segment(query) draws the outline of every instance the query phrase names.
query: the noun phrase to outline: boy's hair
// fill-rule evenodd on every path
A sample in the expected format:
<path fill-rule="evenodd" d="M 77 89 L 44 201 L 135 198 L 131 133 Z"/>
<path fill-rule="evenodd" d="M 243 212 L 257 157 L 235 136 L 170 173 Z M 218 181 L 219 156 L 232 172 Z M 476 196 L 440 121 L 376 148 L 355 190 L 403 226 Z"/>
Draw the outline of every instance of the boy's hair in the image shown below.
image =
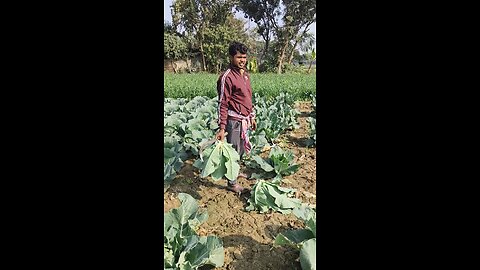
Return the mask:
<path fill-rule="evenodd" d="M 229 55 L 233 56 L 237 54 L 237 52 L 241 53 L 242 54 L 247 54 L 248 48 L 243 44 L 238 42 L 234 42 L 230 44 L 229 49 Z"/>

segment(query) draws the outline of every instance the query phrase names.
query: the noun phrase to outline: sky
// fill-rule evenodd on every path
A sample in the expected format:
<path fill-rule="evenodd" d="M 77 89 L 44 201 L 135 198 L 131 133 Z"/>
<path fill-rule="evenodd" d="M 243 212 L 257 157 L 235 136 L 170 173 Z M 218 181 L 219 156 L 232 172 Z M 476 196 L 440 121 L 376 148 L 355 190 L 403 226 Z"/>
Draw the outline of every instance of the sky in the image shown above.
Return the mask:
<path fill-rule="evenodd" d="M 172 19 L 170 7 L 172 4 L 172 0 L 164 0 L 164 16 L 166 17 L 163 19 L 171 23 L 172 21 Z M 316 23 L 313 23 L 309 28 L 309 32 L 316 36 Z M 255 25 L 255 23 L 250 21 L 248 21 L 246 25 L 250 28 L 253 28 Z M 243 16 L 239 16 L 237 13 L 237 18 L 241 18 L 244 20 Z"/>

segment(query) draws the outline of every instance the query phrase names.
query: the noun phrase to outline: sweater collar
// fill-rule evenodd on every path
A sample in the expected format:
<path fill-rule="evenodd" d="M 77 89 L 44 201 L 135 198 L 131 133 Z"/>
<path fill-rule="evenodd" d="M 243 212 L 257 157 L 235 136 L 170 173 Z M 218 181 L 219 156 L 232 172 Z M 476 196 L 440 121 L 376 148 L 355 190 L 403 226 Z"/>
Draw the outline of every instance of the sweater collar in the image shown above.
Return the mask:
<path fill-rule="evenodd" d="M 240 72 L 240 68 L 237 67 L 231 64 L 229 64 L 229 68 L 239 74 L 241 74 Z M 247 75 L 245 74 L 247 73 L 245 69 L 244 70 L 244 71 L 243 75 Z"/>

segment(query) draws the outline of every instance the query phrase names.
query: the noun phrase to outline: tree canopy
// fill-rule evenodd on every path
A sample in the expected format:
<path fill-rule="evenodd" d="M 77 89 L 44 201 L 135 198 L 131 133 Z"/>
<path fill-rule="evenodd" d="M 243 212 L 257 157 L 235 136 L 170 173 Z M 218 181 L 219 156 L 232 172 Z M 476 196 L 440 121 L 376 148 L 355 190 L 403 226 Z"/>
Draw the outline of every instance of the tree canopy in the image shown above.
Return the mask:
<path fill-rule="evenodd" d="M 203 71 L 218 72 L 228 64 L 228 45 L 233 41 L 241 41 L 251 48 L 249 56 L 257 56 L 259 66 L 268 66 L 262 70 L 274 70 L 281 74 L 284 66 L 292 63 L 294 56 L 299 55 L 298 47 L 309 52 L 315 39 L 309 32 L 309 28 L 316 20 L 316 2 L 312 0 L 173 0 L 172 7 L 172 25 L 164 24 L 165 59 L 176 59 L 187 56 L 196 50 L 201 57 Z M 236 12 L 242 12 L 245 18 L 255 23 L 254 33 L 246 31 L 245 26 L 246 22 L 235 17 Z"/>

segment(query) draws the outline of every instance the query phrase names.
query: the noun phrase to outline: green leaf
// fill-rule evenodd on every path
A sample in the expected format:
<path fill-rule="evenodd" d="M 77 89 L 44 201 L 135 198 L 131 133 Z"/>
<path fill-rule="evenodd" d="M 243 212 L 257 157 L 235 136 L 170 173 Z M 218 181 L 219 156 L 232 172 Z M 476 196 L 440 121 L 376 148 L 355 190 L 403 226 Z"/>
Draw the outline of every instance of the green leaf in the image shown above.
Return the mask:
<path fill-rule="evenodd" d="M 287 197 L 288 193 L 292 193 L 294 189 L 283 188 L 277 185 L 280 183 L 272 183 L 259 179 L 252 189 L 251 196 L 247 201 L 248 205 L 246 209 L 248 211 L 259 210 L 261 214 L 271 209 L 280 212 L 283 214 L 287 214 L 291 212 L 293 208 L 298 207 L 301 203 L 301 201 L 295 198 Z"/>
<path fill-rule="evenodd" d="M 205 212 L 197 212 L 194 218 L 189 219 L 188 221 L 188 225 L 192 228 L 196 229 L 197 227 L 208 219 L 208 214 L 205 210 Z"/>
<path fill-rule="evenodd" d="M 201 237 L 197 245 L 196 245 L 186 253 L 185 258 L 191 265 L 195 269 L 201 266 L 206 264 L 210 264 L 218 267 L 222 266 L 224 262 L 224 254 L 223 247 L 221 241 L 218 237 L 214 236 L 209 236 L 207 237 Z"/>
<path fill-rule="evenodd" d="M 283 246 L 283 245 L 287 245 L 297 247 L 297 245 L 286 237 L 281 233 L 277 235 L 274 240 L 274 245 Z"/>
<path fill-rule="evenodd" d="M 203 170 L 204 167 L 206 163 L 206 161 L 202 161 L 201 159 L 197 159 L 193 164 L 193 166 L 201 170 Z"/>
<path fill-rule="evenodd" d="M 223 148 L 222 155 L 226 158 L 225 165 L 227 171 L 225 175 L 225 177 L 229 179 L 230 180 L 236 180 L 238 176 L 240 168 L 240 166 L 238 163 L 240 157 L 236 150 L 232 147 L 232 145 L 228 143 L 224 143 Z"/>
<path fill-rule="evenodd" d="M 176 156 L 175 152 L 171 149 L 167 148 L 164 148 L 164 162 L 170 158 L 172 158 Z"/>
<path fill-rule="evenodd" d="M 175 167 L 169 164 L 164 165 L 164 185 L 167 184 L 167 185 L 170 184 L 176 175 Z"/>
<path fill-rule="evenodd" d="M 220 160 L 218 166 L 215 170 L 211 175 L 214 180 L 218 180 L 222 179 L 225 174 L 227 173 L 226 160 L 225 156 L 223 154 L 220 156 Z"/>
<path fill-rule="evenodd" d="M 213 149 L 208 153 L 208 147 L 203 154 L 202 152 L 202 157 L 205 156 L 206 161 L 197 160 L 194 164 L 195 167 L 202 169 L 201 177 L 204 178 L 211 175 L 214 180 L 218 180 L 223 178 L 224 176 L 229 179 L 233 180 L 237 179 L 239 172 L 240 166 L 238 163 L 240 158 L 238 154 L 231 144 L 221 141 L 216 141 Z"/>
<path fill-rule="evenodd" d="M 274 244 L 279 245 L 289 244 L 292 245 L 296 245 L 300 244 L 305 241 L 311 239 L 315 237 L 311 231 L 307 229 L 299 229 L 295 230 L 290 230 L 280 233 L 275 239 L 275 240 Z"/>
<path fill-rule="evenodd" d="M 316 238 L 316 219 L 314 218 L 309 218 L 311 219 L 307 220 L 306 224 L 309 229 L 313 234 Z"/>
<path fill-rule="evenodd" d="M 293 213 L 296 217 L 302 219 L 300 220 L 306 221 L 312 218 L 314 219 L 316 218 L 316 214 L 315 210 L 308 206 L 308 204 L 301 204 L 300 206 L 294 209 L 293 208 Z"/>
<path fill-rule="evenodd" d="M 253 155 L 252 158 L 264 171 L 269 172 L 274 170 L 274 168 L 266 161 L 259 156 L 257 155 Z"/>
<path fill-rule="evenodd" d="M 300 252 L 300 261 L 302 269 L 303 270 L 315 270 L 316 268 L 316 238 L 314 238 L 307 241 L 303 244 L 301 249 Z"/>
<path fill-rule="evenodd" d="M 220 162 L 221 154 L 221 147 L 222 142 L 217 141 L 213 150 L 210 154 L 203 170 L 200 177 L 204 178 L 206 177 L 215 171 L 217 166 Z"/>
<path fill-rule="evenodd" d="M 290 175 L 294 173 L 299 169 L 300 165 L 296 164 L 295 165 L 289 166 L 283 171 L 282 170 L 281 174 L 287 176 L 285 175 Z"/>
<path fill-rule="evenodd" d="M 213 265 L 217 267 L 221 267 L 224 263 L 224 253 L 223 244 L 220 238 L 219 238 L 215 236 L 207 236 L 206 247 L 210 250 L 209 257 L 207 261 L 207 263 Z"/>
<path fill-rule="evenodd" d="M 267 185 L 268 191 L 271 196 L 275 198 L 275 205 L 283 209 L 292 209 L 296 207 L 300 206 L 301 202 L 298 199 L 286 197 L 288 196 L 286 195 L 290 193 L 280 193 L 281 191 L 279 190 L 277 185 Z"/>
<path fill-rule="evenodd" d="M 285 153 L 284 152 L 278 145 L 274 145 L 276 146 L 272 147 L 268 156 L 270 158 L 272 158 L 272 156 L 281 156 Z"/>
<path fill-rule="evenodd" d="M 173 267 L 175 264 L 175 258 L 171 249 L 165 247 L 165 244 L 164 247 L 164 268 L 171 267 Z"/>
<path fill-rule="evenodd" d="M 177 216 L 178 220 L 179 220 L 180 224 L 186 224 L 188 220 L 188 218 L 194 215 L 198 210 L 198 205 L 196 201 L 191 195 L 184 193 L 180 193 L 179 192 L 178 197 L 181 202 L 181 206 L 178 208 L 172 209 L 172 213 Z"/>
<path fill-rule="evenodd" d="M 197 203 L 195 199 L 186 193 L 179 193 L 178 196 L 181 202 L 181 206 L 171 210 L 164 214 L 164 256 L 165 260 L 164 269 L 198 269 L 201 265 L 210 264 L 219 267 L 223 265 L 223 246 L 221 240 L 215 236 L 199 237 L 196 233 L 194 229 L 208 218 L 207 212 L 199 212 Z"/>

